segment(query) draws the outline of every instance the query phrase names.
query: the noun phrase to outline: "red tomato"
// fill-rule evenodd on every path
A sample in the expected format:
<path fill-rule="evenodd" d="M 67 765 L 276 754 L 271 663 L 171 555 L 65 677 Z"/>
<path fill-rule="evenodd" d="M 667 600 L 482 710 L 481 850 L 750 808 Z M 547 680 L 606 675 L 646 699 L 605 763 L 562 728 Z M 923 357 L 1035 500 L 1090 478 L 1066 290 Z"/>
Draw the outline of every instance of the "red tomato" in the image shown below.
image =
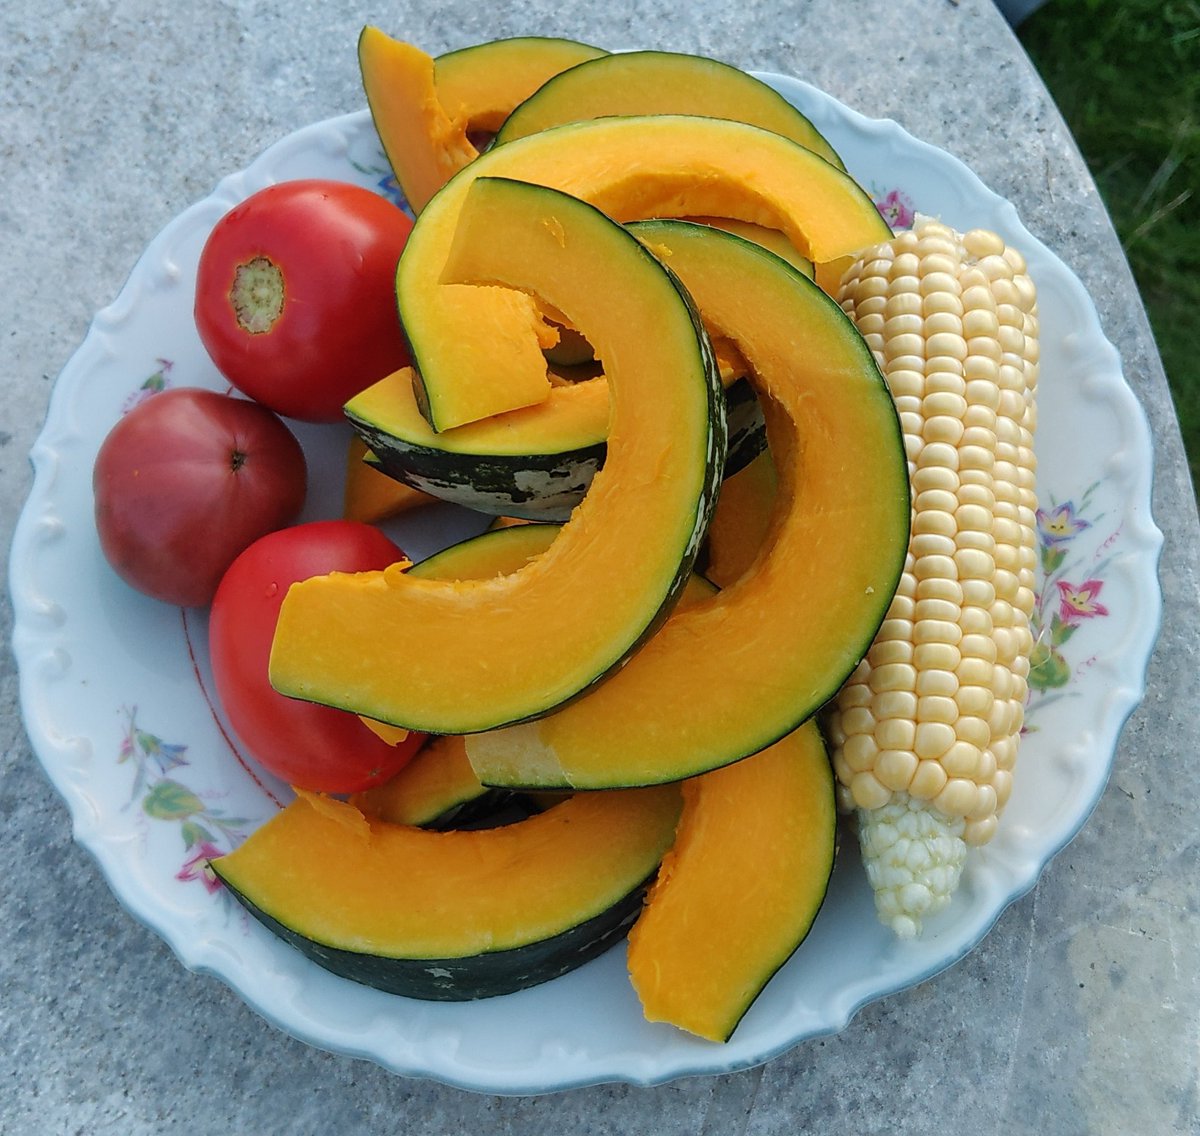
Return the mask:
<path fill-rule="evenodd" d="M 286 697 L 272 689 L 268 675 L 269 656 L 278 616 L 287 589 L 293 582 L 334 571 L 379 570 L 403 558 L 401 551 L 376 528 L 360 522 L 335 520 L 307 523 L 266 535 L 241 554 L 229 568 L 213 601 L 209 626 L 210 653 L 218 697 L 234 730 L 251 755 L 265 768 L 293 786 L 319 792 L 343 793 L 359 791 L 387 780 L 408 762 L 425 737 L 414 733 L 397 746 L 387 745 L 353 713 Z"/>
<path fill-rule="evenodd" d="M 285 416 L 316 422 L 340 421 L 343 404 L 364 388 L 409 363 L 410 357 L 397 312 L 394 292 L 396 267 L 412 225 L 405 212 L 367 189 L 335 181 L 310 179 L 281 183 L 253 194 L 220 219 L 206 242 L 199 261 L 194 315 L 200 337 L 218 369 L 239 390 Z"/>
<path fill-rule="evenodd" d="M 224 572 L 237 555 L 257 538 L 294 520 L 305 500 L 307 475 L 304 454 L 296 439 L 275 413 L 253 402 L 206 390 L 181 387 L 156 394 L 127 413 L 102 441 L 93 472 L 96 526 L 104 555 L 124 581 L 154 598 L 183 606 L 202 606 L 210 601 Z"/>

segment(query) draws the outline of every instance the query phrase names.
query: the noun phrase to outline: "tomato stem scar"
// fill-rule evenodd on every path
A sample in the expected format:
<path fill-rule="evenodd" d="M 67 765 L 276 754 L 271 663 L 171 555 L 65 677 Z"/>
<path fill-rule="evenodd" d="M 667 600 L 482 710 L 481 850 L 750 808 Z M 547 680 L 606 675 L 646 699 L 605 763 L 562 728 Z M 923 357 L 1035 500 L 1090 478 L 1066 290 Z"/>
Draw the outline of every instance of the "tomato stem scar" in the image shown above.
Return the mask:
<path fill-rule="evenodd" d="M 239 326 L 253 336 L 269 332 L 282 314 L 285 300 L 285 286 L 282 272 L 271 260 L 263 256 L 258 256 L 237 266 L 229 297 Z"/>

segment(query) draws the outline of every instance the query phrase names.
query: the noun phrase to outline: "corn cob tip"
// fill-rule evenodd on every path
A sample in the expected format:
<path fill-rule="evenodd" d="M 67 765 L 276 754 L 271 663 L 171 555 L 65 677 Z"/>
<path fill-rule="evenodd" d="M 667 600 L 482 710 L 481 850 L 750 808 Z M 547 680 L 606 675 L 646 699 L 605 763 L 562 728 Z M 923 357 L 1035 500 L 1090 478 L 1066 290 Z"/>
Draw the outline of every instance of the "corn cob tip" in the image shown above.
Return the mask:
<path fill-rule="evenodd" d="M 898 794 L 882 808 L 857 810 L 859 840 L 868 879 L 874 891 L 876 914 L 901 939 L 913 939 L 922 932 L 923 921 L 945 908 L 958 887 L 968 847 L 963 838 L 964 820 L 948 818 L 906 794 Z"/>

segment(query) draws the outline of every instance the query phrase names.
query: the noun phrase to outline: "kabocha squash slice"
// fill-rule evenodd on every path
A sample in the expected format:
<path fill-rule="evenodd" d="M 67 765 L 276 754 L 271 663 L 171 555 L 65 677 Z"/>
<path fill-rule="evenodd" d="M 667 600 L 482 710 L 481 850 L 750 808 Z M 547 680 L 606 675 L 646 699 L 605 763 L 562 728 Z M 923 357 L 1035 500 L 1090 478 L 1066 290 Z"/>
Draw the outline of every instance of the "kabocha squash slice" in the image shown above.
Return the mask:
<path fill-rule="evenodd" d="M 484 830 L 440 832 L 370 820 L 348 803 L 304 794 L 266 823 L 233 852 L 212 861 L 212 868 L 245 908 L 275 934 L 333 973 L 389 992 L 427 1000 L 459 1001 L 505 994 L 555 978 L 594 958 L 622 938 L 640 909 L 644 886 L 672 841 L 681 805 L 677 786 L 619 793 L 578 795 L 518 823 Z"/>
<path fill-rule="evenodd" d="M 518 572 L 483 581 L 446 582 L 420 579 L 397 570 L 317 577 L 291 586 L 282 606 L 271 657 L 271 682 L 284 694 L 351 709 L 372 718 L 431 733 L 466 733 L 541 715 L 594 685 L 625 660 L 666 617 L 686 582 L 707 525 L 722 472 L 725 438 L 722 392 L 711 345 L 684 289 L 635 237 L 581 201 L 532 184 L 492 179 L 478 183 L 461 215 L 462 236 L 446 268 L 449 278 L 493 279 L 535 290 L 582 328 L 605 357 L 612 409 L 606 464 L 547 552 Z"/>
<path fill-rule="evenodd" d="M 437 501 L 437 498 L 392 478 L 375 467 L 367 447 L 360 437 L 350 438 L 347 450 L 346 473 L 343 500 L 343 518 L 370 523 L 378 523 Z"/>
<path fill-rule="evenodd" d="M 441 104 L 436 90 L 433 58 L 415 46 L 394 39 L 370 25 L 360 33 L 358 52 L 362 81 L 377 132 L 408 204 L 419 213 L 433 194 L 458 171 L 475 159 L 478 152 L 467 136 L 467 118 L 452 119 Z M 509 409 L 505 399 L 496 401 L 492 392 L 509 390 L 515 405 L 529 405 L 545 399 L 551 382 L 540 350 L 555 343 L 558 335 L 545 324 L 532 298 L 508 289 L 488 289 L 483 311 L 475 312 L 450 305 L 441 328 L 443 351 L 457 352 L 453 370 L 459 375 L 457 398 L 468 400 L 477 419 Z M 433 411 L 424 403 L 424 387 L 416 390 L 424 412 L 442 430 L 472 419 L 456 416 L 452 398 Z M 475 375 L 487 375 L 488 382 L 477 382 Z M 525 333 L 536 328 L 541 339 Z"/>
<path fill-rule="evenodd" d="M 376 27 L 365 26 L 359 36 L 358 57 L 363 87 L 380 142 L 411 210 L 418 213 L 440 186 L 477 156 L 478 151 L 467 137 L 467 118 L 451 118 L 437 96 L 434 59 L 413 45 L 394 39 Z"/>
<path fill-rule="evenodd" d="M 465 120 L 468 137 L 480 134 L 494 134 L 517 106 L 528 98 L 549 79 L 575 65 L 608 54 L 604 49 L 569 39 L 550 37 L 529 36 L 493 40 L 440 55 L 434 60 L 434 79 L 437 97 L 453 120 Z"/>
<path fill-rule="evenodd" d="M 345 405 L 345 414 L 370 452 L 373 466 L 416 492 L 494 515 L 518 515 L 537 521 L 564 521 L 584 496 L 597 469 L 604 463 L 610 402 L 604 378 L 554 386 L 544 401 L 436 434 L 422 415 L 413 391 L 414 372 L 406 368 L 372 385 Z M 723 359 L 720 344 L 715 347 L 724 386 L 728 437 L 725 471 L 730 475 L 752 460 L 765 445 L 765 424 L 752 386 Z"/>
<path fill-rule="evenodd" d="M 473 135 L 495 131 L 511 111 L 547 79 L 562 70 L 605 52 L 589 45 L 546 37 L 521 37 L 474 46 L 434 58 L 412 45 L 392 38 L 376 27 L 366 26 L 359 35 L 358 56 L 363 87 L 383 150 L 412 209 L 418 213 L 437 189 L 479 154 Z"/>
<path fill-rule="evenodd" d="M 412 760 L 389 781 L 349 797 L 350 803 L 367 817 L 393 824 L 444 828 L 465 809 L 496 800 L 495 794 L 506 795 L 504 790 L 493 790 L 482 785 L 474 774 L 466 757 L 464 738 L 458 735 L 431 737 Z"/>
<path fill-rule="evenodd" d="M 809 278 L 814 278 L 815 270 L 811 261 L 800 255 L 784 233 L 779 230 L 731 218 L 725 218 L 697 216 L 682 218 L 696 223 L 707 224 L 725 230 L 761 246 L 787 261 Z"/>
<path fill-rule="evenodd" d="M 609 409 L 608 385 L 597 380 L 551 387 L 545 401 L 436 433 L 422 415 L 414 391 L 415 374 L 408 367 L 376 383 L 347 403 L 343 412 L 370 450 L 381 472 L 429 494 L 484 513 L 523 515 L 542 520 L 564 520 L 583 496 L 604 459 Z"/>
<path fill-rule="evenodd" d="M 429 368 L 427 360 L 459 341 L 464 328 L 493 329 L 505 326 L 505 315 L 496 311 L 492 291 L 460 285 L 432 289 L 428 283 L 441 279 L 464 200 L 473 181 L 484 176 L 517 179 L 549 186 L 586 200 L 621 223 L 648 217 L 707 216 L 732 217 L 784 232 L 803 257 L 828 262 L 890 237 L 890 230 L 870 198 L 847 174 L 783 136 L 742 123 L 689 116 L 612 117 L 560 126 L 490 149 L 461 171 L 431 200 L 410 236 L 397 273 L 397 299 L 420 382 L 419 401 L 435 431 L 494 413 L 540 399 L 525 393 L 529 387 L 477 368 Z M 495 349 L 507 353 L 507 341 L 498 339 Z"/>
<path fill-rule="evenodd" d="M 673 616 L 628 665 L 586 696 L 535 722 L 471 736 L 467 753 L 483 783 L 505 786 L 611 787 L 680 779 L 753 754 L 797 727 L 834 694 L 867 650 L 896 588 L 907 548 L 909 516 L 908 476 L 898 417 L 885 383 L 865 342 L 837 305 L 791 266 L 747 241 L 705 226 L 663 221 L 628 226 L 674 267 L 711 327 L 739 344 L 762 397 L 778 484 L 775 509 L 762 550 L 747 570 L 714 598 Z"/>
<path fill-rule="evenodd" d="M 768 84 L 730 65 L 700 56 L 659 51 L 637 51 L 603 55 L 568 69 L 548 79 L 509 115 L 495 136 L 497 145 L 559 125 L 606 116 L 678 114 L 730 119 L 769 129 L 813 151 L 839 168 L 845 168 L 835 150 L 806 117 Z"/>
<path fill-rule="evenodd" d="M 629 936 L 628 969 L 648 1021 L 664 1021 L 713 1041 L 726 1041 L 755 998 L 806 937 L 822 905 L 833 867 L 836 841 L 836 811 L 832 773 L 821 735 L 812 721 L 755 756 L 683 782 L 683 811 L 673 844 L 648 895 L 644 910 Z"/>
<path fill-rule="evenodd" d="M 482 580 L 519 571 L 547 552 L 561 531 L 561 525 L 528 523 L 489 530 L 447 547 L 407 569 L 410 576 L 428 579 L 450 581 Z"/>

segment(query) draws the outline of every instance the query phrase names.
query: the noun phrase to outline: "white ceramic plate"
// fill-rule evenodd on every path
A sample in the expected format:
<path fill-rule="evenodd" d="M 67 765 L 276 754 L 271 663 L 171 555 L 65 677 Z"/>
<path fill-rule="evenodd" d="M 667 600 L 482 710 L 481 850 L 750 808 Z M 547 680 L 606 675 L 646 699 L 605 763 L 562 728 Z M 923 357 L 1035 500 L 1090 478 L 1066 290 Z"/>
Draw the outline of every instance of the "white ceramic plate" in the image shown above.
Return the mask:
<path fill-rule="evenodd" d="M 1149 513 L 1152 454 L 1148 427 L 1077 277 L 1024 229 L 1014 210 L 950 156 L 915 140 L 893 123 L 864 119 L 804 83 L 764 75 L 799 105 L 842 153 L 850 169 L 899 223 L 913 206 L 960 227 L 991 227 L 1025 252 L 1042 297 L 1043 359 L 1039 455 L 1044 516 L 1041 630 L 1045 646 L 1035 678 L 1016 790 L 996 840 L 972 856 L 956 900 L 915 942 L 899 942 L 877 922 L 853 841 L 846 841 L 829 895 L 811 936 L 768 986 L 727 1045 L 710 1044 L 643 1020 L 618 948 L 569 976 L 518 994 L 476 1003 L 434 1004 L 395 998 L 332 976 L 277 941 L 245 915 L 201 870 L 205 855 L 232 847 L 287 799 L 287 788 L 253 771 L 232 746 L 211 703 L 204 617 L 146 600 L 120 583 L 102 560 L 93 527 L 90 472 L 100 440 L 126 408 L 164 385 L 224 386 L 197 339 L 191 320 L 193 274 L 205 236 L 218 217 L 247 194 L 270 183 L 302 176 L 332 176 L 395 192 L 367 112 L 316 124 L 284 139 L 169 225 L 149 246 L 114 304 L 102 310 L 54 389 L 46 426 L 33 451 L 35 482 L 14 537 L 10 570 L 23 712 L 34 749 L 72 811 L 75 837 L 95 855 L 119 900 L 166 939 L 187 967 L 219 976 L 268 1019 L 315 1046 L 371 1059 L 392 1070 L 487 1092 L 530 1093 L 613 1080 L 646 1083 L 749 1066 L 816 1035 L 840 1029 L 868 1001 L 926 979 L 967 953 L 1082 825 L 1105 787 L 1121 725 L 1138 701 L 1161 611 L 1156 565 L 1161 539 Z M 297 427 L 315 469 L 308 517 L 338 514 L 345 431 Z M 482 527 L 478 517 L 439 507 L 399 537 L 417 557 Z"/>

